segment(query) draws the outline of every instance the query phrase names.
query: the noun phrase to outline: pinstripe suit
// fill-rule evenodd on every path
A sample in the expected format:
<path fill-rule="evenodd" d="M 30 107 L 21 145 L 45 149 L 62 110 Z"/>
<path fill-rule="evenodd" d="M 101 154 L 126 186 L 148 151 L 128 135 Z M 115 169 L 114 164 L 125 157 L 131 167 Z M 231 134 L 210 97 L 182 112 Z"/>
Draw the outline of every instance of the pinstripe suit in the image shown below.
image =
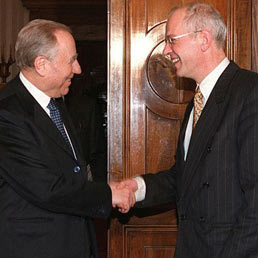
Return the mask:
<path fill-rule="evenodd" d="M 137 205 L 142 207 L 169 202 L 176 199 L 179 224 L 179 228 L 175 258 L 251 258 L 258 257 L 258 74 L 241 69 L 232 61 L 220 77 L 211 93 L 191 138 L 186 161 L 184 161 L 184 152 L 183 143 L 188 119 L 193 106 L 192 100 L 188 105 L 180 132 L 174 167 L 169 170 L 143 176 L 146 184 L 146 199 Z"/>

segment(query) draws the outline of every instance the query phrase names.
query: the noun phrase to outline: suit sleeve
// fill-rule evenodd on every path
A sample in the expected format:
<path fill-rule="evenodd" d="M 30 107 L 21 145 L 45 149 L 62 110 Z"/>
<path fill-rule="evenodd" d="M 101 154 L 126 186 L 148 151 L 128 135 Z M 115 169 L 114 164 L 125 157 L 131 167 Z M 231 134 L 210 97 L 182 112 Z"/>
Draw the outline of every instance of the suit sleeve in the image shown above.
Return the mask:
<path fill-rule="evenodd" d="M 146 174 L 141 176 L 145 179 L 144 180 L 146 185 L 146 195 L 144 200 L 136 204 L 136 207 L 139 208 L 147 207 L 151 206 L 156 205 L 166 204 L 172 201 L 175 201 L 176 195 L 176 175 L 175 166 L 172 166 L 169 170 L 163 171 L 161 171 L 155 174 Z"/>
<path fill-rule="evenodd" d="M 258 153 L 257 149 L 258 145 L 258 93 L 257 76 L 252 79 L 247 80 L 252 86 L 245 98 L 244 104 L 236 127 L 238 131 L 239 162 L 240 166 L 239 171 L 239 180 L 241 189 L 243 193 L 242 207 L 237 214 L 236 222 L 230 236 L 225 244 L 219 257 L 230 258 L 235 257 L 244 258 L 249 258 L 258 257 L 257 241 L 258 231 Z"/>
<path fill-rule="evenodd" d="M 75 161 L 66 161 L 67 158 L 66 153 L 59 153 L 59 161 L 64 161 L 64 165 L 57 161 L 55 154 L 59 152 L 52 152 L 38 128 L 36 128 L 32 121 L 14 113 L 6 110 L 8 109 L 0 108 L 0 177 L 20 196 L 31 204 L 53 212 L 64 213 L 81 216 L 98 217 L 108 217 L 112 208 L 112 201 L 111 190 L 107 184 L 89 182 L 82 177 L 79 181 L 77 175 L 70 176 L 70 168 L 75 165 Z M 66 166 L 67 164 L 72 166 Z"/>

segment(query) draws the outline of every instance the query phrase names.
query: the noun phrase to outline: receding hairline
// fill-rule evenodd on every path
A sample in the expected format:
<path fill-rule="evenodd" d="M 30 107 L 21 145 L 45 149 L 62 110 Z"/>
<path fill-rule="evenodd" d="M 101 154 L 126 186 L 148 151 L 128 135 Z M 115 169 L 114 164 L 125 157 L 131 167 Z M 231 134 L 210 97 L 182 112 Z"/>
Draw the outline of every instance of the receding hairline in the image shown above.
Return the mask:
<path fill-rule="evenodd" d="M 172 8 L 169 14 L 168 19 L 168 23 L 172 16 L 176 15 L 178 12 L 182 13 L 182 22 L 181 26 L 183 26 L 187 29 L 194 30 L 198 30 L 208 28 L 211 32 L 215 40 L 218 47 L 224 47 L 226 38 L 227 29 L 225 23 L 221 14 L 212 4 L 204 2 L 191 2 Z"/>
<path fill-rule="evenodd" d="M 62 30 L 66 31 L 70 33 L 72 32 L 69 26 L 66 25 L 55 21 L 43 19 L 35 19 L 31 21 L 26 25 L 25 25 L 21 31 L 24 30 L 36 28 L 40 29 L 41 28 L 47 28 L 51 30 L 52 31 L 58 30 Z"/>

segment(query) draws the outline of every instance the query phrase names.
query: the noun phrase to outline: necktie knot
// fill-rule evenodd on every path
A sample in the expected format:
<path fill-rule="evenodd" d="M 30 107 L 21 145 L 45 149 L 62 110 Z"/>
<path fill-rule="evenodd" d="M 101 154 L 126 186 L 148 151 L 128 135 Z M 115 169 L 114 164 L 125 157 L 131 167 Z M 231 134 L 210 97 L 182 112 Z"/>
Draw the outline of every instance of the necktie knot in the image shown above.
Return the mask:
<path fill-rule="evenodd" d="M 200 116 L 204 105 L 203 98 L 203 94 L 201 92 L 200 87 L 198 87 L 195 93 L 194 98 L 194 107 L 193 124 L 193 128 L 195 128 L 197 122 Z"/>
<path fill-rule="evenodd" d="M 47 104 L 47 108 L 51 111 L 54 111 L 58 109 L 56 102 L 54 98 L 51 98 L 48 105 Z"/>

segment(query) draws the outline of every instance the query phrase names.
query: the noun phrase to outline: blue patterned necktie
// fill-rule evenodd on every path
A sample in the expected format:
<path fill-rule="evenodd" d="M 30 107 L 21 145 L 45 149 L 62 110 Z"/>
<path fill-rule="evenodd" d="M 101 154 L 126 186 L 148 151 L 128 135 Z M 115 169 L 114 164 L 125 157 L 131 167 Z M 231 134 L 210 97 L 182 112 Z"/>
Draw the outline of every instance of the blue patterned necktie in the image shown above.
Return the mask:
<path fill-rule="evenodd" d="M 50 111 L 50 117 L 54 123 L 65 140 L 69 147 L 71 147 L 71 145 L 69 141 L 68 137 L 64 129 L 64 126 L 61 118 L 60 111 L 58 107 L 55 99 L 51 98 L 49 104 L 48 103 L 47 107 Z"/>

